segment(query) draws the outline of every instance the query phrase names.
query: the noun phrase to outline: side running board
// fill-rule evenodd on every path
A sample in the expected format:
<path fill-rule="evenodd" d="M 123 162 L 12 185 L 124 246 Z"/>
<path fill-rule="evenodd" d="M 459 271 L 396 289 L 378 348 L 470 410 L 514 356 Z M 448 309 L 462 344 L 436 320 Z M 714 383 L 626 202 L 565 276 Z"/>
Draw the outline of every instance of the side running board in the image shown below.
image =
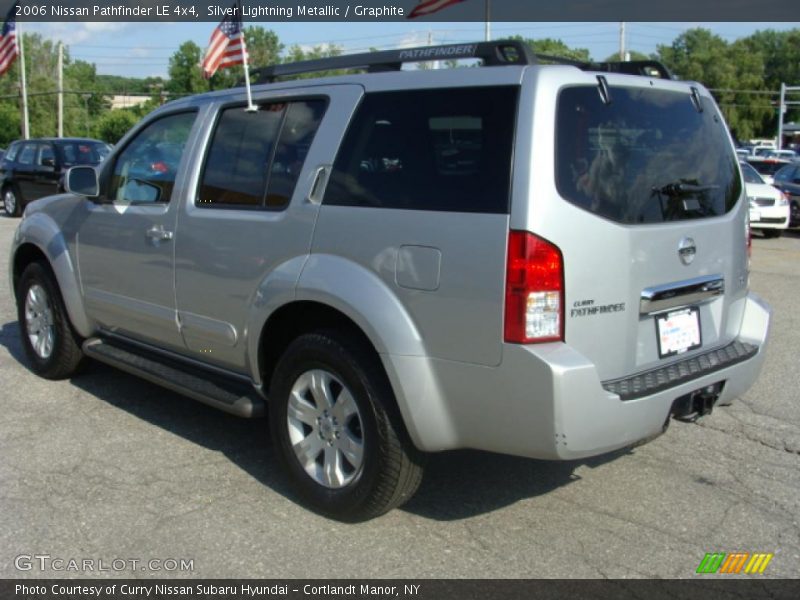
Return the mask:
<path fill-rule="evenodd" d="M 90 357 L 211 406 L 235 415 L 248 418 L 264 416 L 266 407 L 265 400 L 247 383 L 202 369 L 179 361 L 157 355 L 147 354 L 140 348 L 105 338 L 90 338 L 83 343 L 83 352 Z"/>

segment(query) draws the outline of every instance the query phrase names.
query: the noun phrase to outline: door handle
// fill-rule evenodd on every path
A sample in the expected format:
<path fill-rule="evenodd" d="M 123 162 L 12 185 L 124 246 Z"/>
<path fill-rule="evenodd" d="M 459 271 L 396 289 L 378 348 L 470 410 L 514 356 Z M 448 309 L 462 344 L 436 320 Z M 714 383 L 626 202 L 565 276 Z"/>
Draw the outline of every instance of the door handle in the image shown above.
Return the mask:
<path fill-rule="evenodd" d="M 173 237 L 173 232 L 165 230 L 162 225 L 158 225 L 152 227 L 146 231 L 146 237 L 155 240 L 171 240 Z"/>
<path fill-rule="evenodd" d="M 319 205 L 322 200 L 332 167 L 329 165 L 319 165 L 314 172 L 311 187 L 307 196 L 307 201 L 313 204 Z"/>

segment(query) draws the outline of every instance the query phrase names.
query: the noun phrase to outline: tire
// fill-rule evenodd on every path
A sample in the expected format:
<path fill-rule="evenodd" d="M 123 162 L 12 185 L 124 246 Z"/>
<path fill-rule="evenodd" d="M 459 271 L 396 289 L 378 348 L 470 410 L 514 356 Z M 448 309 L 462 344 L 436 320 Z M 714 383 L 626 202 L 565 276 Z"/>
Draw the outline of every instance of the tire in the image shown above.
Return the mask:
<path fill-rule="evenodd" d="M 18 217 L 21 213 L 21 208 L 18 194 L 12 185 L 10 185 L 4 188 L 2 193 L 4 210 L 5 214 L 10 217 Z"/>
<path fill-rule="evenodd" d="M 780 237 L 782 233 L 782 229 L 762 229 L 762 232 L 765 238 L 771 239 Z"/>
<path fill-rule="evenodd" d="M 333 331 L 321 331 L 300 336 L 291 343 L 279 361 L 273 374 L 270 391 L 269 418 L 272 437 L 278 459 L 287 472 L 301 501 L 318 512 L 332 518 L 350 522 L 367 520 L 381 515 L 409 500 L 416 491 L 422 479 L 424 455 L 413 446 L 402 423 L 388 380 L 374 351 L 349 335 Z"/>
<path fill-rule="evenodd" d="M 25 269 L 21 277 L 17 290 L 18 319 L 23 347 L 32 369 L 36 374 L 48 379 L 65 379 L 76 373 L 80 366 L 83 356 L 80 346 L 80 340 L 73 331 L 57 284 L 48 265 L 34 261 Z"/>

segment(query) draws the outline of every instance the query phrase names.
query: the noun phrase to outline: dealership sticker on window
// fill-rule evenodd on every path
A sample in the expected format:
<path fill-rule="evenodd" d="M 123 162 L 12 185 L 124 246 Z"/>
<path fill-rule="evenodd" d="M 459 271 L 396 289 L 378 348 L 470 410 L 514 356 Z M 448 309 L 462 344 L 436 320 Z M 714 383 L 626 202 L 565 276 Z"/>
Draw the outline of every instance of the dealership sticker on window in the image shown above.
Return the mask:
<path fill-rule="evenodd" d="M 656 316 L 656 322 L 660 357 L 670 356 L 699 348 L 701 344 L 701 335 L 699 319 L 699 312 L 697 308 L 688 308 Z"/>

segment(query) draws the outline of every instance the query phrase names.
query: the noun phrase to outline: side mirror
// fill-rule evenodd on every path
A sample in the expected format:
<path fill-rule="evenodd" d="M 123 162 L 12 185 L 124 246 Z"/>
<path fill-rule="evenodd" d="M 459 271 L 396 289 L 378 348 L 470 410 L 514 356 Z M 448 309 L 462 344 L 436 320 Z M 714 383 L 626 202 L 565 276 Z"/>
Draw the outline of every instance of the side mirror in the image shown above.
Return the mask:
<path fill-rule="evenodd" d="M 78 195 L 85 196 L 91 199 L 99 197 L 99 182 L 97 173 L 93 167 L 87 166 L 77 166 L 69 168 L 65 177 L 65 188 L 67 192 Z"/>

